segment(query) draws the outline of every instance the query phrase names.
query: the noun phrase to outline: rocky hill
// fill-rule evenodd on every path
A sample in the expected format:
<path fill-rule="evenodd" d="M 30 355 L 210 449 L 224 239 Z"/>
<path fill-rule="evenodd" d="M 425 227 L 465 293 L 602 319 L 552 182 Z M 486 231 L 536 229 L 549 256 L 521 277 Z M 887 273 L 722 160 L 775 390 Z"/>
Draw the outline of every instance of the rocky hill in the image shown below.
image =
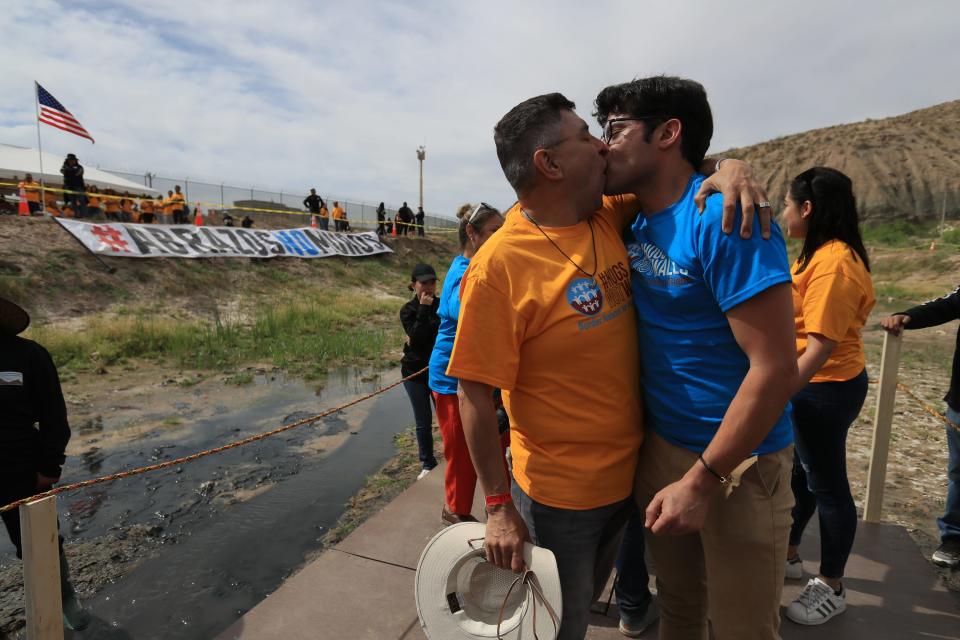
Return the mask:
<path fill-rule="evenodd" d="M 960 99 L 890 118 L 834 126 L 782 137 L 751 146 L 729 150 L 718 155 L 749 160 L 764 178 L 773 207 L 778 209 L 790 180 L 803 170 L 816 165 L 830 166 L 846 173 L 853 180 L 861 216 L 865 221 L 876 222 L 900 218 L 915 220 L 938 219 L 945 204 L 948 221 L 960 217 Z"/>

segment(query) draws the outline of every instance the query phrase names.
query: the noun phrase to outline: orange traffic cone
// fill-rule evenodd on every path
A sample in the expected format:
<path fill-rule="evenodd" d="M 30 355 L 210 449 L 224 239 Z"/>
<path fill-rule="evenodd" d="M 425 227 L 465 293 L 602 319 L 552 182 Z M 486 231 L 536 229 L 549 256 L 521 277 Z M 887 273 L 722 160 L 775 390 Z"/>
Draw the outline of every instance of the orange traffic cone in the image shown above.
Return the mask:
<path fill-rule="evenodd" d="M 194 222 L 195 226 L 203 226 L 203 220 L 202 213 L 199 202 L 197 202 L 195 208 L 195 217 Z"/>
<path fill-rule="evenodd" d="M 316 218 L 316 215 L 311 215 L 311 218 L 310 227 L 316 229 L 318 226 Z"/>
<path fill-rule="evenodd" d="M 396 222 L 392 225 L 391 236 L 395 238 L 398 236 L 397 228 L 399 224 L 399 223 Z"/>
<path fill-rule="evenodd" d="M 29 216 L 30 214 L 29 206 L 26 197 L 26 191 L 22 186 L 19 190 L 18 216 Z"/>

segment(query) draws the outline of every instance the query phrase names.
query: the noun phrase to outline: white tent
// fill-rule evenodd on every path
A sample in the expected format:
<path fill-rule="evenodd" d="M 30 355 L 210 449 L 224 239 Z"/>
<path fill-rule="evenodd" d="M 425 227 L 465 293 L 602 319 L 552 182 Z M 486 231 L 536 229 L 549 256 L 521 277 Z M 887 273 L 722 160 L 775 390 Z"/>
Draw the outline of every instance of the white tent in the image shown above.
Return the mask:
<path fill-rule="evenodd" d="M 4 144 L 0 143 L 0 182 L 10 182 L 15 175 L 22 180 L 26 173 L 31 173 L 35 180 L 40 181 L 40 158 L 36 149 Z M 157 190 L 101 170 L 84 166 L 84 180 L 87 185 L 94 185 L 101 189 L 111 189 L 138 194 L 159 194 Z M 43 152 L 43 180 L 50 184 L 62 185 L 63 176 L 58 172 L 64 161 L 63 157 Z M 0 186 L 1 190 L 8 190 L 9 187 Z M 83 159 L 79 158 L 82 165 Z"/>

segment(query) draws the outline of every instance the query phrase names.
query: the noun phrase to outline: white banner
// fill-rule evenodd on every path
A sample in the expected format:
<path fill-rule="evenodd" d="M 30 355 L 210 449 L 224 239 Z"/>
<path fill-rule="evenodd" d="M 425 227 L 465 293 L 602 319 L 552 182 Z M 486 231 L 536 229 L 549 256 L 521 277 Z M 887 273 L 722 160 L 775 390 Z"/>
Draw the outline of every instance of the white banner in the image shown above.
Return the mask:
<path fill-rule="evenodd" d="M 93 253 L 106 256 L 140 258 L 198 258 L 221 257 L 271 258 L 280 257 L 321 258 L 335 255 L 357 257 L 393 252 L 391 248 L 382 242 L 375 232 L 351 233 L 339 233 L 310 228 L 264 230 L 229 227 L 111 223 L 89 223 L 68 219 L 54 218 L 68 231 Z"/>

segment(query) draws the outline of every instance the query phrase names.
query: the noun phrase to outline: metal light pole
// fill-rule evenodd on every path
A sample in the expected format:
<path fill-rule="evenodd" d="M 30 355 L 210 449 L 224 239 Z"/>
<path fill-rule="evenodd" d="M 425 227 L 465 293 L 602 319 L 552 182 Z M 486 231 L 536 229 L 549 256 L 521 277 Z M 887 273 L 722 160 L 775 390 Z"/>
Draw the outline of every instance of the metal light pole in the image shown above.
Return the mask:
<path fill-rule="evenodd" d="M 417 157 L 419 161 L 420 165 L 419 195 L 419 205 L 422 209 L 423 205 L 423 162 L 425 158 L 425 147 L 422 145 L 417 148 Z"/>

